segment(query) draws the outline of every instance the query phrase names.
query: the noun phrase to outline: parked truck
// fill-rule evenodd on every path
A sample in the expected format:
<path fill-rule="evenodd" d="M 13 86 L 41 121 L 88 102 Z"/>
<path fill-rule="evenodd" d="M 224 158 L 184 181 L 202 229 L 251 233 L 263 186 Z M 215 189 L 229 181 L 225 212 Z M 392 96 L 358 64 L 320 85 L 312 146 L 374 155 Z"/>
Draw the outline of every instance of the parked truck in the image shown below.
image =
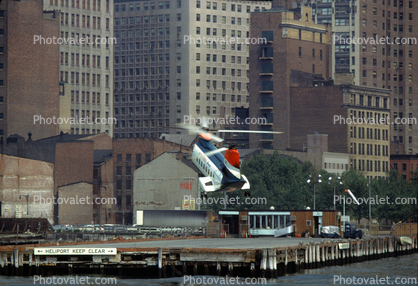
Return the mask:
<path fill-rule="evenodd" d="M 356 230 L 356 224 L 354 223 L 346 223 L 345 225 L 344 232 L 343 234 L 344 238 L 353 238 L 353 239 L 357 238 L 361 239 L 363 234 L 362 231 L 363 230 Z"/>

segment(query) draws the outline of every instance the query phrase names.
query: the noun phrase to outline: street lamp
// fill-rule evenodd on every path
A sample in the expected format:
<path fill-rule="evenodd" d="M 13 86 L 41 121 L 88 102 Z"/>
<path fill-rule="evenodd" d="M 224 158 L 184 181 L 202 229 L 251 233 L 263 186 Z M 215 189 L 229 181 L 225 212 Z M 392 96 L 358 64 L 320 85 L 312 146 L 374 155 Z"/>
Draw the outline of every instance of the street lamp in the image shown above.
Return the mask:
<path fill-rule="evenodd" d="M 28 205 L 29 195 L 21 195 L 20 194 L 19 199 L 22 199 L 22 197 L 26 197 L 27 205 L 27 218 L 29 216 L 28 209 Z"/>
<path fill-rule="evenodd" d="M 314 201 L 313 210 L 316 210 L 316 205 L 315 188 L 315 184 L 317 183 L 321 183 L 322 181 L 323 180 L 319 179 L 323 177 L 319 174 L 318 173 L 318 178 L 315 178 L 315 172 L 314 175 L 309 175 L 310 178 L 311 178 L 313 179 L 308 179 L 307 182 L 307 183 L 311 183 L 312 182 L 314 186 Z"/>
<path fill-rule="evenodd" d="M 339 183 L 341 185 L 343 184 L 341 180 L 341 176 L 340 178 L 339 175 L 335 181 L 332 181 L 333 177 L 330 177 L 328 178 L 329 180 L 328 184 L 330 184 L 334 186 L 334 195 L 333 197 L 334 211 L 336 210 L 335 201 L 335 192 L 337 183 Z"/>

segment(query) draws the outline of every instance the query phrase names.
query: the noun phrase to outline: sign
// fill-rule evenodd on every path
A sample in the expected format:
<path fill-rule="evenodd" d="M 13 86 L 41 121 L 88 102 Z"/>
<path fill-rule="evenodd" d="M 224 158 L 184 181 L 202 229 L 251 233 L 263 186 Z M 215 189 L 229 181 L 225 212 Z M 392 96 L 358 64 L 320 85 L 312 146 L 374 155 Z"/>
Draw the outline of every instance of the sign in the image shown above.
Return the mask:
<path fill-rule="evenodd" d="M 339 249 L 349 249 L 349 243 L 339 243 Z"/>
<path fill-rule="evenodd" d="M 189 200 L 182 200 L 182 210 L 195 210 L 195 200 L 193 199 Z"/>
<path fill-rule="evenodd" d="M 59 248 L 41 248 L 37 247 L 39 248 L 34 248 L 34 255 L 117 255 L 117 249 L 115 248 L 78 248 L 74 247 L 74 248 L 70 247 L 66 248 L 65 247 Z"/>
<path fill-rule="evenodd" d="M 321 212 L 313 212 L 313 216 L 318 216 L 322 217 L 323 213 Z"/>

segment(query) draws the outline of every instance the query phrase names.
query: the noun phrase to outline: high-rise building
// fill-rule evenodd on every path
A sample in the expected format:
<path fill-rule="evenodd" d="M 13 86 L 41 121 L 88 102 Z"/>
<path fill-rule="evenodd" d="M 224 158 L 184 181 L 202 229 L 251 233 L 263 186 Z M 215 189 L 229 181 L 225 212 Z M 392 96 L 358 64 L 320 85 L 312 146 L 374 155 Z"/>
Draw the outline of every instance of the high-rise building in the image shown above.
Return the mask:
<path fill-rule="evenodd" d="M 27 135 L 30 131 L 35 139 L 50 136 L 57 135 L 59 131 L 59 126 L 55 124 L 42 124 L 33 120 L 37 118 L 46 118 L 59 117 L 59 89 L 58 68 L 58 45 L 42 45 L 34 41 L 35 37 L 39 35 L 46 37 L 59 37 L 59 13 L 52 11 L 44 12 L 42 8 L 42 2 L 25 0 L 19 1 L 0 1 L 0 137 L 7 137 L 13 134 Z"/>
<path fill-rule="evenodd" d="M 353 72 L 355 85 L 391 89 L 391 141 L 391 154 L 418 154 L 418 84 L 416 80 L 418 76 L 417 68 L 418 40 L 418 2 L 409 0 L 365 0 L 357 1 L 339 0 L 335 1 L 327 0 L 315 0 L 309 2 L 313 9 L 313 17 L 316 23 L 332 23 L 334 35 L 333 56 L 335 62 L 332 72 Z"/>
<path fill-rule="evenodd" d="M 59 72 L 56 76 L 59 81 L 70 83 L 71 105 L 71 117 L 76 120 L 71 125 L 71 133 L 76 134 L 94 134 L 104 132 L 113 133 L 113 124 L 111 119 L 113 115 L 113 49 L 114 45 L 113 32 L 113 0 L 44 0 L 44 10 L 60 10 L 60 31 L 59 38 L 55 41 L 59 47 Z M 83 119 L 88 119 L 89 123 L 84 124 Z"/>
<path fill-rule="evenodd" d="M 249 12 L 269 9 L 271 4 L 267 1 L 197 1 L 193 0 L 159 1 L 158 2 L 115 0 L 115 36 L 118 40 L 118 44 L 115 48 L 115 77 L 114 110 L 118 123 L 115 128 L 115 137 L 158 137 L 164 132 L 177 132 L 167 127 L 191 118 L 196 119 L 204 116 L 214 118 L 234 115 L 236 107 L 248 107 L 248 69 L 249 46 L 245 40 L 249 35 Z M 190 119 L 190 123 L 197 122 Z"/>
<path fill-rule="evenodd" d="M 282 131 L 283 134 L 274 135 L 268 134 L 250 134 L 250 148 L 277 149 L 306 152 L 308 134 L 327 134 L 329 151 L 348 154 L 351 167 L 362 171 L 367 178 L 383 177 L 389 169 L 389 124 L 387 120 L 390 110 L 390 90 L 353 84 L 352 74 L 339 72 L 331 78 L 332 63 L 331 26 L 313 23 L 310 7 L 303 6 L 299 8 L 289 10 L 281 6 L 276 6 L 275 2 L 271 10 L 263 12 L 255 12 L 251 14 L 251 37 L 266 36 L 269 42 L 250 46 L 250 105 L 249 109 L 251 118 L 262 117 L 266 119 L 264 123 L 256 125 L 250 124 L 250 130 Z"/>
<path fill-rule="evenodd" d="M 282 6 L 274 6 L 268 11 L 251 13 L 251 29 L 250 38 L 264 37 L 268 39 L 266 43 L 254 44 L 250 45 L 250 105 L 249 114 L 250 118 L 264 117 L 266 120 L 260 124 L 250 124 L 250 130 L 274 131 L 282 131 L 284 134 L 250 134 L 250 148 L 281 149 L 290 149 L 290 95 L 292 86 L 298 86 L 298 78 L 306 76 L 307 81 L 313 73 L 319 79 L 331 77 L 331 55 L 330 51 L 331 45 L 331 26 L 312 23 L 311 8 L 302 6 L 302 10 L 294 11 L 288 10 Z M 306 139 L 306 135 L 302 137 Z"/>

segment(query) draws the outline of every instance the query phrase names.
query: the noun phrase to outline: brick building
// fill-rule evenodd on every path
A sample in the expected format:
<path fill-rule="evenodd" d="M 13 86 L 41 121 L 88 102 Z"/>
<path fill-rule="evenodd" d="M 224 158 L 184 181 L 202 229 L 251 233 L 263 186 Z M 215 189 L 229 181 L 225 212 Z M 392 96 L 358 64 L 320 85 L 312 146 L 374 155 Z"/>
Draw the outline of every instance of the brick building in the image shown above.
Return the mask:
<path fill-rule="evenodd" d="M 117 204 L 113 209 L 114 216 L 112 218 L 112 223 L 123 224 L 132 224 L 133 214 L 133 172 L 140 167 L 150 162 L 155 158 L 165 152 L 174 151 L 179 151 L 191 153 L 192 146 L 189 147 L 155 138 L 113 138 L 113 148 L 114 180 L 114 196 L 117 200 Z"/>
<path fill-rule="evenodd" d="M 32 1 L 28 0 L 16 1 L 6 0 L 0 2 L 0 136 L 8 137 L 13 134 L 26 134 L 32 131 L 35 139 L 49 136 L 57 135 L 59 126 L 54 124 L 34 124 L 34 115 L 40 115 L 46 118 L 58 117 L 59 111 L 58 45 L 50 45 L 34 44 L 34 36 L 41 35 L 45 37 L 59 37 L 59 14 L 55 11 L 43 11 L 42 1 Z"/>
<path fill-rule="evenodd" d="M 291 92 L 290 87 L 298 85 L 298 78 L 306 79 L 312 84 L 313 79 L 327 79 L 331 77 L 331 55 L 330 51 L 331 35 L 331 25 L 319 25 L 312 22 L 312 9 L 304 6 L 294 11 L 288 10 L 278 4 L 281 2 L 273 1 L 273 8 L 269 10 L 251 13 L 250 38 L 256 38 L 263 37 L 267 39 L 266 43 L 250 45 L 250 55 L 249 62 L 250 66 L 249 77 L 251 79 L 249 87 L 250 93 L 250 107 L 249 114 L 250 118 L 257 118 L 262 117 L 266 118 L 266 122 L 259 124 L 250 124 L 250 130 L 276 131 L 282 131 L 283 134 L 274 135 L 270 134 L 249 134 L 250 148 L 281 149 L 290 148 L 290 96 Z"/>
<path fill-rule="evenodd" d="M 390 116 L 389 102 L 390 98 L 390 90 L 372 88 L 347 84 L 330 86 L 292 87 L 290 105 L 290 144 L 293 150 L 302 150 L 306 144 L 306 134 L 318 133 L 323 134 L 328 134 L 328 151 L 349 154 L 350 163 L 349 167 L 362 171 L 364 176 L 368 178 L 385 177 L 389 167 L 389 144 L 389 129 L 390 125 L 386 119 Z M 381 124 L 376 122 L 383 120 Z"/>
<path fill-rule="evenodd" d="M 54 164 L 53 179 L 53 196 L 57 199 L 62 195 L 65 197 L 71 196 L 75 197 L 78 193 L 70 190 L 77 188 L 77 184 L 82 184 L 83 194 L 90 197 L 92 199 L 98 197 L 110 197 L 113 193 L 113 166 L 110 153 L 112 148 L 112 141 L 109 135 L 106 133 L 95 135 L 71 135 L 62 133 L 60 135 L 33 141 L 30 134 L 28 141 L 18 135 L 11 136 L 5 140 L 2 140 L 0 146 L 0 153 L 18 157 L 32 159 Z M 76 207 L 84 207 L 86 214 L 92 213 L 93 214 L 80 218 L 79 214 L 70 211 L 72 207 L 56 204 L 54 211 L 54 223 L 69 222 L 69 221 L 91 223 L 91 221 L 100 222 L 106 221 L 106 211 L 109 207 L 98 206 L 94 204 L 86 204 Z M 101 180 L 94 180 L 94 174 L 100 175 Z M 99 188 L 93 183 L 100 184 L 101 188 Z M 103 157 L 107 158 L 103 165 Z M 98 216 L 100 212 L 103 216 Z"/>
<path fill-rule="evenodd" d="M 35 160 L 0 154 L 0 213 L 1 217 L 19 218 L 34 217 L 47 218 L 51 224 L 54 222 L 54 205 L 51 199 L 54 195 L 54 164 Z"/>
<path fill-rule="evenodd" d="M 418 91 L 417 72 L 418 60 L 417 56 L 418 22 L 418 2 L 411 0 L 373 0 L 351 1 L 331 1 L 313 0 L 308 2 L 313 10 L 313 17 L 316 23 L 328 23 L 332 24 L 336 40 L 333 46 L 333 57 L 334 61 L 333 72 L 351 72 L 354 77 L 354 84 L 359 85 L 387 89 L 391 90 L 391 121 L 395 123 L 391 125 L 391 143 L 392 149 L 391 154 L 413 154 L 418 153 L 418 126 L 416 121 L 410 121 L 394 122 L 396 118 L 418 118 L 418 104 L 417 95 Z M 363 38 L 368 39 L 367 43 L 358 42 Z M 372 40 L 379 40 L 373 44 Z M 384 39 L 383 44 L 379 39 Z"/>
<path fill-rule="evenodd" d="M 401 174 L 404 179 L 409 181 L 411 178 L 411 173 L 417 173 L 418 169 L 418 154 L 414 155 L 391 155 L 390 158 L 391 169 L 396 170 Z"/>

